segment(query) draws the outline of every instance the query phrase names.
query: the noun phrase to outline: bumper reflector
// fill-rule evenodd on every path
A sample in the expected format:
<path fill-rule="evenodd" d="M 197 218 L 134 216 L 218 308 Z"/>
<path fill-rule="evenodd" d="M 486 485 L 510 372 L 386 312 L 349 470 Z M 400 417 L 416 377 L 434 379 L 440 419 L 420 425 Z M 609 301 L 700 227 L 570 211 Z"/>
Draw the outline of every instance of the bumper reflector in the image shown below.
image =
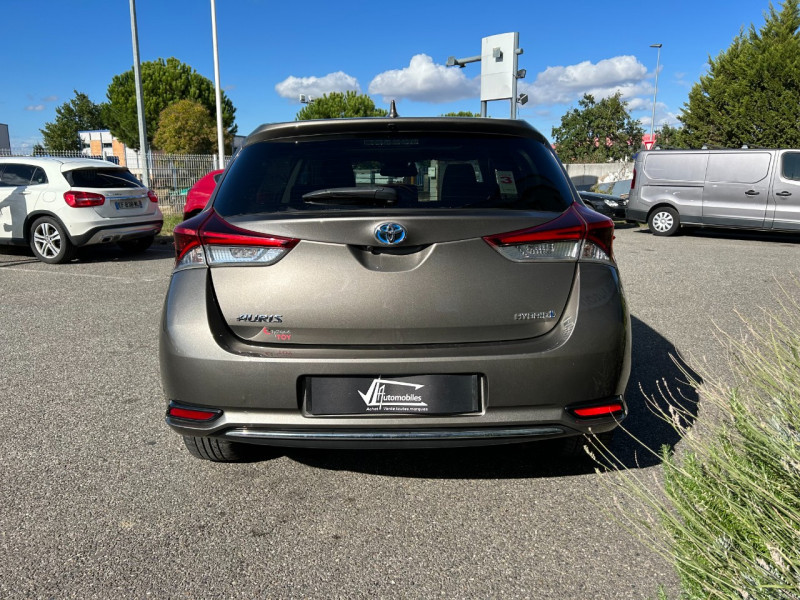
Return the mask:
<path fill-rule="evenodd" d="M 173 405 L 169 405 L 167 412 L 167 416 L 170 417 L 196 421 L 209 421 L 219 417 L 222 413 L 222 411 L 216 410 L 206 410 L 189 408 Z"/>
<path fill-rule="evenodd" d="M 591 418 L 607 416 L 611 416 L 617 413 L 623 412 L 624 408 L 622 404 L 618 402 L 589 407 L 572 408 L 568 410 L 575 416 L 581 418 Z"/>

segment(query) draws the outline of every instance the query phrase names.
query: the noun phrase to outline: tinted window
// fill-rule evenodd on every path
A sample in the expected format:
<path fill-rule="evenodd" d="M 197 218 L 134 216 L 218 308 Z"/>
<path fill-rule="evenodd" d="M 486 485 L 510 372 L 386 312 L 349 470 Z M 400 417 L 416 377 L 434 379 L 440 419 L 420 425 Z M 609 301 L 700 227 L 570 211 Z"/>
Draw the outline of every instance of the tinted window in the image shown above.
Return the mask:
<path fill-rule="evenodd" d="M 755 183 L 765 178 L 768 173 L 771 156 L 767 153 L 759 153 L 747 152 L 745 153 L 720 153 L 711 154 L 709 158 L 707 180 L 711 182 L 744 183 Z"/>
<path fill-rule="evenodd" d="M 126 169 L 90 168 L 78 169 L 64 172 L 64 176 L 71 186 L 83 188 L 138 188 L 143 187 L 140 181 Z"/>
<path fill-rule="evenodd" d="M 44 171 L 41 167 L 36 167 L 32 177 L 31 184 L 45 184 L 49 182 Z"/>
<path fill-rule="evenodd" d="M 800 153 L 790 152 L 792 153 L 784 153 L 782 159 L 782 176 L 787 179 L 798 181 L 800 181 Z"/>
<path fill-rule="evenodd" d="M 26 186 L 30 184 L 36 167 L 28 165 L 11 163 L 7 163 L 0 177 L 0 184 L 4 186 Z"/>
<path fill-rule="evenodd" d="M 484 208 L 532 211 L 563 211 L 571 201 L 571 189 L 555 156 L 545 145 L 533 139 L 446 135 L 410 137 L 378 135 L 367 137 L 263 142 L 243 148 L 233 163 L 217 194 L 214 208 L 223 215 L 294 211 L 328 211 L 383 207 L 407 209 L 443 209 Z"/>
<path fill-rule="evenodd" d="M 683 153 L 671 154 L 654 153 L 646 155 L 644 171 L 650 179 L 673 181 L 687 181 L 702 182 L 705 177 L 708 153 Z"/>

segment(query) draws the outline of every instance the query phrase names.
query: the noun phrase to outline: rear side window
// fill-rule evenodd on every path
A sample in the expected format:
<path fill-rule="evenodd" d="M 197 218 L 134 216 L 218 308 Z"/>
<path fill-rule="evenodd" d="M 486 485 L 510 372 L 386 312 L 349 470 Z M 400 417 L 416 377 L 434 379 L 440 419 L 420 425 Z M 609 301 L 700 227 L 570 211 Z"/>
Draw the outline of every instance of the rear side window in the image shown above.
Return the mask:
<path fill-rule="evenodd" d="M 48 183 L 47 177 L 44 171 L 41 167 L 37 167 L 34 172 L 32 178 L 31 183 L 36 185 L 40 184 L 44 184 Z"/>
<path fill-rule="evenodd" d="M 783 153 L 782 160 L 782 168 L 781 172 L 783 178 L 796 181 L 800 181 L 800 153 L 792 152 Z"/>
<path fill-rule="evenodd" d="M 143 187 L 140 181 L 126 169 L 88 168 L 84 169 L 77 169 L 64 172 L 65 177 L 70 186 L 84 188 L 139 188 Z"/>
<path fill-rule="evenodd" d="M 656 152 L 646 155 L 644 171 L 649 179 L 668 181 L 679 181 L 702 182 L 705 178 L 708 153 L 692 153 L 664 154 Z"/>
<path fill-rule="evenodd" d="M 707 180 L 711 182 L 742 183 L 757 183 L 766 177 L 769 171 L 770 159 L 770 153 L 761 153 L 747 152 L 745 153 L 729 153 L 711 154 L 709 158 Z"/>
<path fill-rule="evenodd" d="M 30 186 L 36 167 L 29 165 L 14 163 L 7 163 L 0 174 L 0 185 L 7 187 Z"/>
<path fill-rule="evenodd" d="M 427 135 L 408 137 L 381 134 L 370 137 L 341 137 L 322 139 L 294 139 L 258 143 L 242 148 L 217 192 L 214 208 L 222 216 L 302 211 L 373 210 L 377 208 L 410 209 L 453 209 L 476 208 L 561 212 L 572 202 L 571 189 L 555 156 L 545 145 L 533 139 L 489 136 Z"/>

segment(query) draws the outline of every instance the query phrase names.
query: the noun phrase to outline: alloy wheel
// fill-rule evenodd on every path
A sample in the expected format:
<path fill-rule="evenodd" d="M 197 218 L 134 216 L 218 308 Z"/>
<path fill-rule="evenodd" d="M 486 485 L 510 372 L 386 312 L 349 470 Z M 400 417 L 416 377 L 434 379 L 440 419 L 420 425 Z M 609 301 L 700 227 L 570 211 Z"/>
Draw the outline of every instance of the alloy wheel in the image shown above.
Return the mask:
<path fill-rule="evenodd" d="M 62 244 L 62 239 L 58 230 L 51 223 L 43 222 L 38 225 L 34 232 L 34 243 L 39 254 L 46 258 L 55 258 L 61 252 Z"/>

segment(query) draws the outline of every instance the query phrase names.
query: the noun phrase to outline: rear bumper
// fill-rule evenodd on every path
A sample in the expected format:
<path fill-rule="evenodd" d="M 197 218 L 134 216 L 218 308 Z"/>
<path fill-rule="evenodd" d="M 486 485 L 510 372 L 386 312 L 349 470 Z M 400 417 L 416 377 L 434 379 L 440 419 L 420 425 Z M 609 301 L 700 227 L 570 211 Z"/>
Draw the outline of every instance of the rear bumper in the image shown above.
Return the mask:
<path fill-rule="evenodd" d="M 638 222 L 643 223 L 647 223 L 647 211 L 629 207 L 626 209 L 625 218 L 626 220 Z"/>
<path fill-rule="evenodd" d="M 105 243 L 109 243 L 156 235 L 161 231 L 163 224 L 163 220 L 153 220 L 151 221 L 134 224 L 128 223 L 124 225 L 104 226 L 93 228 L 81 235 L 72 237 L 73 243 L 77 246 L 82 246 Z"/>
<path fill-rule="evenodd" d="M 620 417 L 577 419 L 565 409 L 571 405 L 622 397 L 630 371 L 630 322 L 616 268 L 600 264 L 582 264 L 569 301 L 554 330 L 537 338 L 506 342 L 451 345 L 338 348 L 246 344 L 237 340 L 227 329 L 209 295 L 205 269 L 175 272 L 165 303 L 160 343 L 161 378 L 168 402 L 223 410 L 222 417 L 211 422 L 199 423 L 168 417 L 166 423 L 181 435 L 212 436 L 243 442 L 286 446 L 327 447 L 419 447 L 499 444 L 606 431 L 615 428 Z M 376 377 L 478 373 L 482 409 L 477 413 L 458 415 L 373 415 L 313 416 L 305 410 L 303 381 L 312 376 L 365 376 Z"/>
<path fill-rule="evenodd" d="M 179 434 L 191 436 L 214 436 L 237 442 L 288 447 L 347 448 L 430 448 L 435 447 L 496 445 L 525 442 L 569 436 L 589 432 L 600 433 L 613 429 L 627 414 L 627 407 L 621 396 L 604 400 L 621 403 L 624 408 L 622 414 L 579 421 L 563 410 L 557 415 L 552 410 L 532 411 L 491 411 L 472 425 L 456 422 L 450 417 L 437 425 L 432 425 L 430 418 L 425 417 L 424 422 L 406 423 L 405 427 L 384 427 L 375 422 L 355 421 L 346 424 L 339 419 L 335 427 L 320 426 L 311 428 L 305 423 L 284 415 L 239 410 L 225 411 L 219 418 L 207 423 L 195 423 L 167 416 L 166 423 Z M 521 426 L 517 422 L 529 422 Z"/>

